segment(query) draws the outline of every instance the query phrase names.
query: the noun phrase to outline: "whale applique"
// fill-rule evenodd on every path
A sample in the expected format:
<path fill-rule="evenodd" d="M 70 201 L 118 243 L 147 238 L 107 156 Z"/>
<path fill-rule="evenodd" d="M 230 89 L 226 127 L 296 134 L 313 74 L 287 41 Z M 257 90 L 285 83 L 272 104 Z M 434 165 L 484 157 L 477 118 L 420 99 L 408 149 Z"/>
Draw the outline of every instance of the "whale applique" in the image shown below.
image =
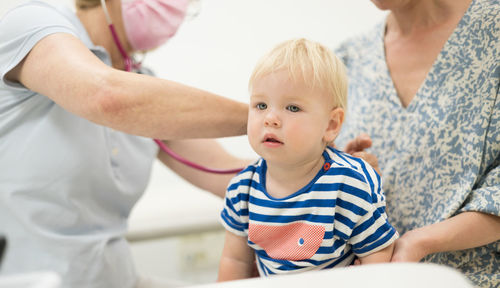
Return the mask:
<path fill-rule="evenodd" d="M 324 226 L 298 222 L 284 225 L 266 225 L 249 223 L 249 240 L 263 248 L 269 256 L 275 259 L 292 260 L 302 260 L 311 258 L 320 247 L 324 236 L 325 230 Z"/>

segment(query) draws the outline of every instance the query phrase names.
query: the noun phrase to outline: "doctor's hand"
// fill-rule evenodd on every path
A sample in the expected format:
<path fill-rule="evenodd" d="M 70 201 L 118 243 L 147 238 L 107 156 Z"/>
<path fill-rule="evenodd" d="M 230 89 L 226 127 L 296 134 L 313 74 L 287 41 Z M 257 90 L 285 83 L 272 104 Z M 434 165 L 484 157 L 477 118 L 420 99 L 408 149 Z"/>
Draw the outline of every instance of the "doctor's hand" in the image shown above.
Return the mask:
<path fill-rule="evenodd" d="M 379 175 L 382 175 L 381 171 L 378 165 L 378 158 L 373 154 L 364 151 L 372 146 L 372 141 L 369 135 L 365 133 L 360 134 L 354 139 L 348 142 L 343 151 L 355 157 L 361 158 L 370 164 L 375 170 Z"/>

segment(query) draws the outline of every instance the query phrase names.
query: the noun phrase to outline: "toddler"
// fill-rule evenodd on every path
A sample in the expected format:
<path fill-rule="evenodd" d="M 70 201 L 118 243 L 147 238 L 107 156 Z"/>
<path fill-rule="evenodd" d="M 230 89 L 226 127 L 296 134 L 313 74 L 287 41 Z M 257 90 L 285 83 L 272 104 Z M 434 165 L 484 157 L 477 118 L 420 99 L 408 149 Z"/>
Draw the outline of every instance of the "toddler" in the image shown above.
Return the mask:
<path fill-rule="evenodd" d="M 362 159 L 356 158 L 328 146 L 337 136 L 342 126 L 347 99 L 347 79 L 344 66 L 330 50 L 319 44 L 305 39 L 297 39 L 282 43 L 261 59 L 250 78 L 250 106 L 247 132 L 251 146 L 261 158 L 234 177 L 228 186 L 221 220 L 227 231 L 219 271 L 219 281 L 239 279 L 251 277 L 256 262 L 260 276 L 350 266 L 357 257 L 361 263 L 390 262 L 394 244 L 399 234 L 388 222 L 385 210 L 385 200 L 381 187 L 381 179 L 372 167 Z"/>

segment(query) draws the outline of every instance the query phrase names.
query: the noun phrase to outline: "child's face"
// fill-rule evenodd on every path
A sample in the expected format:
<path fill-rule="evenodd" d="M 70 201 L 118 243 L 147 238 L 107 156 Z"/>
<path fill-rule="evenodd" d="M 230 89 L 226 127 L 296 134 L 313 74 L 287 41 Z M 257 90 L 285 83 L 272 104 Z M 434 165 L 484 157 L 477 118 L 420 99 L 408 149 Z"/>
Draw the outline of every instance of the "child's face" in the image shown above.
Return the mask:
<path fill-rule="evenodd" d="M 305 84 L 302 80 L 294 81 L 290 78 L 287 70 L 281 70 L 258 79 L 253 83 L 252 87 L 247 131 L 250 143 L 255 152 L 272 164 L 300 165 L 318 159 L 321 155 L 328 141 L 333 141 L 342 123 L 332 123 L 332 112 L 341 108 L 334 109 L 333 101 L 330 96 L 318 88 L 314 89 Z M 336 129 L 333 136 L 332 128 Z"/>

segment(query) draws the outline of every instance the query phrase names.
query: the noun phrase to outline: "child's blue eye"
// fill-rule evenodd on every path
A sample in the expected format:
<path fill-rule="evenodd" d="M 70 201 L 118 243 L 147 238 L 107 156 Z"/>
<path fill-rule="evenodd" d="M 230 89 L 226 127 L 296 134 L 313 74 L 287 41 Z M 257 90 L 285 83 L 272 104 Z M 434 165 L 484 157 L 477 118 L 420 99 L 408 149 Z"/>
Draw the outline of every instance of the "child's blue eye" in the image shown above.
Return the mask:
<path fill-rule="evenodd" d="M 264 110 L 267 109 L 267 104 L 263 103 L 258 103 L 256 106 L 256 108 L 260 110 Z"/>
<path fill-rule="evenodd" d="M 294 105 L 290 105 L 286 107 L 286 109 L 292 112 L 296 112 L 300 111 L 300 108 Z"/>

